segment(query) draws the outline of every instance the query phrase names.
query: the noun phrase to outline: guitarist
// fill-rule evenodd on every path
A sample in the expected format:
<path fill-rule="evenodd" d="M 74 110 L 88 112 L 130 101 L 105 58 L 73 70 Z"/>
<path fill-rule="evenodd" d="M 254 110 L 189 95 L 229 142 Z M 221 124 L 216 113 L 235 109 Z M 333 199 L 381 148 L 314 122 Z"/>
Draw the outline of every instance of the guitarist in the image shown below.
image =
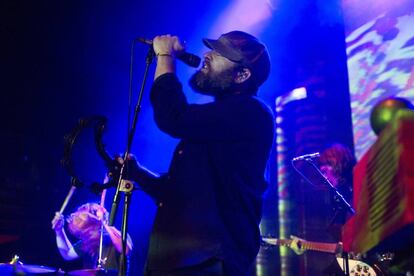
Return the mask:
<path fill-rule="evenodd" d="M 346 220 L 348 215 L 346 210 L 341 208 L 336 201 L 333 193 L 326 184 L 321 182 L 314 185 L 306 185 L 304 191 L 304 195 L 312 193 L 312 197 L 304 196 L 303 203 L 305 208 L 304 215 L 303 229 L 305 239 L 310 240 L 328 243 L 337 243 L 341 241 L 341 237 L 342 227 Z M 344 145 L 336 143 L 329 146 L 321 153 L 319 161 L 317 165 L 319 169 L 326 178 L 339 192 L 348 203 L 352 204 L 352 169 L 356 162 L 352 151 Z M 338 265 L 334 254 L 311 251 L 308 251 L 305 256 L 307 275 L 344 275 Z"/>

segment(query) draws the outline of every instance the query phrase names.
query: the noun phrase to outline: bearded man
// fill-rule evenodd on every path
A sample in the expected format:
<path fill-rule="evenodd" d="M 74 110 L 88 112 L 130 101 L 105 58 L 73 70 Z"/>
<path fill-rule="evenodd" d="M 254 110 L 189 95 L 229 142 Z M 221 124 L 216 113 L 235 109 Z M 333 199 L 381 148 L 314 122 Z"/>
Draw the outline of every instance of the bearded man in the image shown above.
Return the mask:
<path fill-rule="evenodd" d="M 207 104 L 188 104 L 182 86 L 176 74 L 175 59 L 184 49 L 178 37 L 169 35 L 158 36 L 153 39 L 153 48 L 157 58 L 155 77 L 150 96 L 156 124 L 162 131 L 180 140 L 175 150 L 168 172 L 162 175 L 153 174 L 134 160 L 128 160 L 128 179 L 136 181 L 141 188 L 155 199 L 158 207 L 151 235 L 145 275 L 247 275 L 258 252 L 260 241 L 259 223 L 262 211 L 262 195 L 266 188 L 265 171 L 274 136 L 274 120 L 271 110 L 256 95 L 258 89 L 268 77 L 270 70 L 270 60 L 266 47 L 253 36 L 242 31 L 234 31 L 221 35 L 217 40 L 203 39 L 204 44 L 211 50 L 205 53 L 202 68 L 195 73 L 190 80 L 190 86 L 197 92 L 213 96 L 215 101 Z"/>

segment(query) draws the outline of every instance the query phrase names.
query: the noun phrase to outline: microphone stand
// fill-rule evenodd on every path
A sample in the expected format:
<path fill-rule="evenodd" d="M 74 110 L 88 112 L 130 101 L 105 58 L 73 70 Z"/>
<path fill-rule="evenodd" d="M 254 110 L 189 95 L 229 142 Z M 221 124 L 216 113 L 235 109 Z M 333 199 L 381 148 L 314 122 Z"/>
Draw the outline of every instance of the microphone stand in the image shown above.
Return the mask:
<path fill-rule="evenodd" d="M 127 245 L 127 226 L 129 210 L 132 195 L 132 191 L 134 187 L 131 181 L 122 180 L 125 172 L 125 166 L 126 162 L 124 162 L 120 169 L 120 173 L 116 191 L 113 200 L 109 221 L 109 225 L 112 226 L 114 222 L 114 220 L 118 207 L 120 200 L 120 192 L 125 192 L 121 232 L 122 234 L 122 250 L 120 260 L 120 268 L 118 274 L 120 276 L 126 275 L 127 269 L 126 247 Z M 128 133 L 127 147 L 124 156 L 124 161 L 127 161 L 131 148 L 136 129 L 137 122 L 139 114 L 141 110 L 141 104 L 145 86 L 150 65 L 153 61 L 155 54 L 152 47 L 150 47 L 146 57 L 146 65 L 143 78 L 142 84 L 139 92 L 138 97 L 137 103 L 135 107 L 133 119 L 131 127 Z M 132 67 L 132 57 L 133 53 L 131 55 L 131 69 Z M 133 52 L 133 46 L 131 51 Z M 132 43 L 134 44 L 135 40 Z"/>
<path fill-rule="evenodd" d="M 104 226 L 105 214 L 102 215 L 104 215 L 101 222 L 100 232 L 100 236 L 99 251 L 98 266 L 97 264 L 98 269 L 104 269 L 105 261 L 106 263 L 106 259 L 107 258 L 103 259 L 103 244 Z M 102 190 L 100 205 L 102 207 L 104 207 L 104 203 L 106 195 L 106 189 Z"/>
<path fill-rule="evenodd" d="M 323 183 L 327 186 L 334 195 L 334 199 L 335 203 L 339 203 L 340 205 L 339 209 L 345 206 L 345 210 L 353 215 L 355 211 L 343 196 L 332 184 L 327 178 L 320 170 L 312 158 L 306 158 L 305 161 L 312 165 L 312 166 L 322 178 L 323 179 Z M 350 275 L 349 268 L 349 257 L 347 252 L 343 252 L 342 255 L 344 262 L 344 275 L 348 276 Z M 334 222 L 336 215 L 335 215 L 332 220 L 330 224 Z M 338 211 L 340 210 L 336 210 L 336 214 Z"/>

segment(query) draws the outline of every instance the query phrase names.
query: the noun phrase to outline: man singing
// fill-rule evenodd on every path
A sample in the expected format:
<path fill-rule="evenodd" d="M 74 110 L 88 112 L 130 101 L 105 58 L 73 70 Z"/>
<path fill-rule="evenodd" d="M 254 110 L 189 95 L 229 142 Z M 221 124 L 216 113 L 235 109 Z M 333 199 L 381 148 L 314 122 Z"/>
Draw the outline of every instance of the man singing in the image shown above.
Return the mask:
<path fill-rule="evenodd" d="M 190 78 L 190 86 L 198 93 L 214 96 L 214 102 L 200 105 L 188 103 L 176 73 L 175 57 L 185 50 L 178 37 L 168 35 L 158 36 L 153 39 L 153 48 L 157 58 L 155 77 L 150 96 L 156 123 L 162 131 L 180 140 L 175 150 L 168 172 L 160 176 L 149 171 L 135 162 L 128 161 L 129 178 L 137 182 L 139 186 L 156 200 L 158 207 L 152 231 L 145 275 L 247 275 L 258 252 L 260 241 L 259 225 L 262 211 L 262 195 L 266 188 L 265 171 L 274 136 L 274 120 L 271 110 L 256 96 L 258 89 L 269 76 L 270 62 L 266 47 L 253 36 L 242 31 L 233 31 L 222 35 L 217 40 L 203 39 L 204 44 L 211 50 L 205 54 L 202 67 Z"/>

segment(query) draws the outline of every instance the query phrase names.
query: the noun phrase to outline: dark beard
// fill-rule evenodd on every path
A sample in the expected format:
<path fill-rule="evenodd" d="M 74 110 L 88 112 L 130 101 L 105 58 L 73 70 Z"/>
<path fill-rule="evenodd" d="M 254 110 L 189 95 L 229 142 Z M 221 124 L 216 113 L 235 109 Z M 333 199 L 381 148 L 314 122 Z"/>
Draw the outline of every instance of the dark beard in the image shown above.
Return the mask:
<path fill-rule="evenodd" d="M 193 74 L 189 81 L 190 87 L 195 91 L 201 94 L 214 96 L 218 96 L 222 95 L 227 94 L 231 91 L 236 87 L 234 80 L 235 68 L 231 68 L 218 75 L 214 75 L 210 73 L 211 72 L 206 73 L 200 70 Z"/>

